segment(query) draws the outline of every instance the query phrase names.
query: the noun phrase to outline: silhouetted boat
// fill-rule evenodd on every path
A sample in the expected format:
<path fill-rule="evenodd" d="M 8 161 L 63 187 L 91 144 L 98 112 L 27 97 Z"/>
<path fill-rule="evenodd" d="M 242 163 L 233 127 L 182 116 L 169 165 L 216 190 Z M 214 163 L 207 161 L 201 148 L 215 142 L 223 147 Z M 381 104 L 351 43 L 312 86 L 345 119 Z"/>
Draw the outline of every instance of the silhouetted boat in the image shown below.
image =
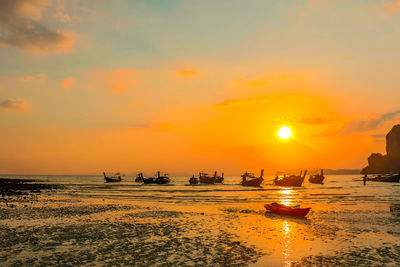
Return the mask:
<path fill-rule="evenodd" d="M 387 174 L 385 175 L 379 175 L 372 177 L 366 177 L 367 181 L 387 182 L 399 182 L 400 178 L 400 174 Z"/>
<path fill-rule="evenodd" d="M 136 178 L 135 181 L 135 182 L 142 183 L 143 181 L 143 173 L 139 173 Z"/>
<path fill-rule="evenodd" d="M 323 169 L 321 169 L 321 173 L 320 174 L 310 175 L 309 180 L 310 183 L 321 184 L 323 184 L 324 178 L 325 178 L 323 174 Z"/>
<path fill-rule="evenodd" d="M 197 179 L 194 175 L 189 179 L 189 183 L 193 185 L 196 184 L 200 183 L 199 182 L 198 177 Z"/>
<path fill-rule="evenodd" d="M 260 177 L 255 177 L 254 174 L 246 172 L 241 176 L 242 178 L 241 184 L 244 186 L 256 186 L 256 187 L 260 186 L 264 179 L 263 178 L 263 174 L 264 170 L 262 168 L 261 172 Z"/>
<path fill-rule="evenodd" d="M 143 182 L 145 184 L 168 184 L 170 183 L 170 179 L 168 175 L 166 174 L 165 173 L 162 177 L 160 171 L 157 172 L 157 177 L 150 177 L 146 178 L 142 176 Z"/>
<path fill-rule="evenodd" d="M 306 169 L 303 176 L 302 175 L 302 170 L 298 176 L 297 175 L 285 176 L 283 178 L 279 178 L 277 175 L 274 180 L 274 184 L 279 186 L 296 187 L 301 187 L 306 175 L 307 171 Z"/>
<path fill-rule="evenodd" d="M 210 177 L 207 173 L 201 172 L 199 174 L 199 179 L 200 183 L 211 184 L 215 184 L 215 177 Z"/>
<path fill-rule="evenodd" d="M 111 177 L 107 177 L 104 171 L 103 173 L 105 181 L 106 182 L 120 182 L 122 180 L 120 174 L 118 173 Z"/>
<path fill-rule="evenodd" d="M 269 204 L 265 204 L 264 206 L 267 210 L 278 214 L 294 216 L 299 217 L 305 217 L 309 212 L 311 208 L 301 208 L 298 206 L 296 206 L 292 207 L 281 204 L 276 203 L 273 203 Z"/>
<path fill-rule="evenodd" d="M 216 170 L 214 174 L 215 182 L 216 183 L 222 183 L 224 179 L 224 174 L 223 172 L 221 176 L 219 176 L 218 177 L 217 172 Z"/>

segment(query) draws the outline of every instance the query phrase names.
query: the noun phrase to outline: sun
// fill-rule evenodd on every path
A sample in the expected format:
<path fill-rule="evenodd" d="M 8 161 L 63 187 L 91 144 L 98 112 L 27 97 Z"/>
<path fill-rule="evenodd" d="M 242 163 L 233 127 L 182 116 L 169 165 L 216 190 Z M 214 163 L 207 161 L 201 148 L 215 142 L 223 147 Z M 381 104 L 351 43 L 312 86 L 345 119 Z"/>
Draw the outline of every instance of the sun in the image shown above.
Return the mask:
<path fill-rule="evenodd" d="M 284 139 L 285 140 L 290 138 L 291 136 L 292 138 L 292 132 L 290 128 L 286 126 L 282 126 L 279 130 L 277 134 L 280 139 Z"/>

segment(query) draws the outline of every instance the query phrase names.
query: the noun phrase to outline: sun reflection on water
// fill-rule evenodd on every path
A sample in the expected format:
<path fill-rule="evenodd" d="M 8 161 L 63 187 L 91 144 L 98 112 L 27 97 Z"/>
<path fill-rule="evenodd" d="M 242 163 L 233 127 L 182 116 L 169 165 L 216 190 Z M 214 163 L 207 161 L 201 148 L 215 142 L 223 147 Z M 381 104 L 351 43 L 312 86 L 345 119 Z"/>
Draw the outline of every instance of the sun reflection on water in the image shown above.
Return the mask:
<path fill-rule="evenodd" d="M 284 188 L 286 189 L 279 190 L 278 193 L 279 202 L 282 204 L 286 205 L 290 205 L 289 206 L 293 204 L 295 199 L 294 190 L 289 188 Z"/>

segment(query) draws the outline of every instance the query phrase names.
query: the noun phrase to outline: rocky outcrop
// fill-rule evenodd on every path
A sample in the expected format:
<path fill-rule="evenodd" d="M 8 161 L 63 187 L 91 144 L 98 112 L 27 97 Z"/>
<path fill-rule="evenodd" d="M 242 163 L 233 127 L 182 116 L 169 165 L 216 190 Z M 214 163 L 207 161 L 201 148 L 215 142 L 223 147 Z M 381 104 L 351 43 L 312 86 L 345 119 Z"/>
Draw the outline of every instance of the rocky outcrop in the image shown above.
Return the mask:
<path fill-rule="evenodd" d="M 396 158 L 400 159 L 400 125 L 397 125 L 392 128 L 392 130 L 387 134 L 386 139 L 386 152 L 388 156 L 392 158 Z"/>
<path fill-rule="evenodd" d="M 400 125 L 395 125 L 390 132 L 386 135 L 386 149 L 387 155 L 383 155 L 379 153 L 373 153 L 368 159 L 368 166 L 362 169 L 361 174 L 377 174 L 396 173 L 400 173 Z"/>

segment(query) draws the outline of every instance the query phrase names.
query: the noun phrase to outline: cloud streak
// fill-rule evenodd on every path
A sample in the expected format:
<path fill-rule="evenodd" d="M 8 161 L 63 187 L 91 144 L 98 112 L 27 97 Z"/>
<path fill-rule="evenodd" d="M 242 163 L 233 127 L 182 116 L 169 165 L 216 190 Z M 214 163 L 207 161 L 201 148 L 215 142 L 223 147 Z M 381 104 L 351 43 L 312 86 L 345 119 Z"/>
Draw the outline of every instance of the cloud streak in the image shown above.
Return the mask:
<path fill-rule="evenodd" d="M 70 77 L 66 79 L 65 79 L 60 82 L 60 84 L 63 89 L 67 89 L 71 87 L 75 82 L 76 84 L 76 82 L 75 78 L 71 77 Z"/>
<path fill-rule="evenodd" d="M 297 122 L 308 125 L 323 125 L 328 123 L 332 121 L 321 117 L 304 117 L 295 122 Z"/>
<path fill-rule="evenodd" d="M 46 6 L 46 1 L 42 0 L 0 0 L 0 45 L 24 50 L 35 53 L 57 53 L 68 52 L 74 41 L 69 35 L 61 31 L 52 29 L 49 28 L 42 23 L 42 12 Z"/>
<path fill-rule="evenodd" d="M 4 100 L 0 100 L 0 108 L 17 111 L 24 111 L 26 110 L 28 106 L 26 101 L 24 100 L 2 99 Z"/>
<path fill-rule="evenodd" d="M 392 120 L 400 116 L 400 110 L 396 110 L 396 111 L 385 113 L 376 118 L 372 118 L 368 120 L 364 120 L 354 121 L 350 122 L 345 129 L 345 132 L 349 133 L 352 132 L 364 132 L 377 129 L 380 125 L 384 123 Z"/>

